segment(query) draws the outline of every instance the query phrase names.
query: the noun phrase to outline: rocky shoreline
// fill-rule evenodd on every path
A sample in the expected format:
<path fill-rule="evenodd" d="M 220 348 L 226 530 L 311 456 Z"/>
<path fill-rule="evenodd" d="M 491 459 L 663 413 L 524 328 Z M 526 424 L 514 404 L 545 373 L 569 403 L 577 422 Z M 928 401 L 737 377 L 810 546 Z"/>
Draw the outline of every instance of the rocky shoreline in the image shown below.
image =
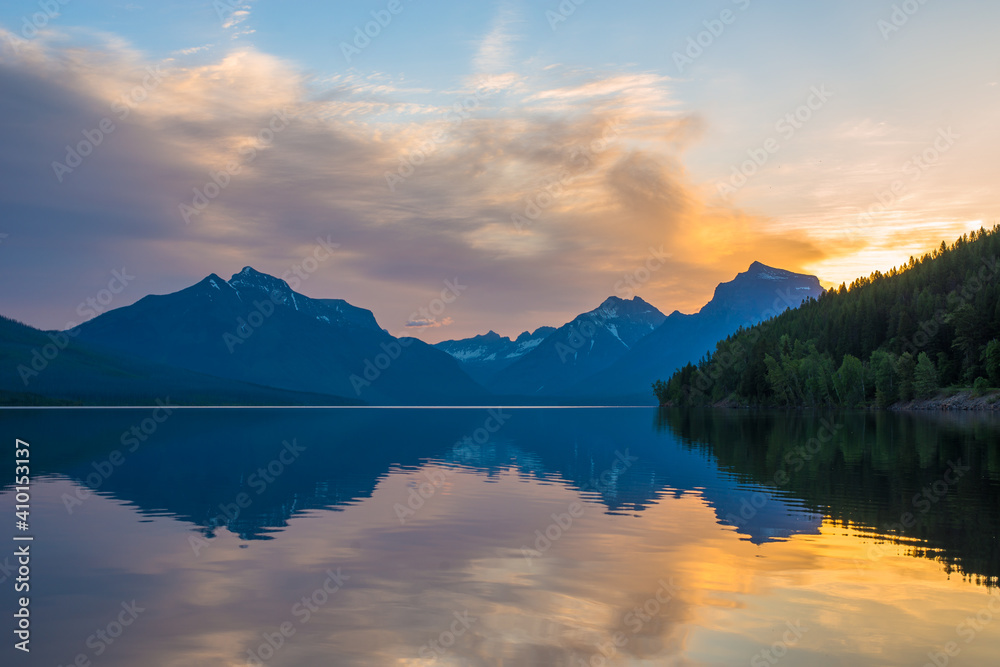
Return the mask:
<path fill-rule="evenodd" d="M 984 395 L 978 396 L 971 390 L 962 390 L 950 395 L 941 394 L 930 399 L 918 400 L 895 404 L 888 409 L 895 411 L 926 410 L 965 411 L 1000 410 L 1000 392 L 991 391 Z"/>

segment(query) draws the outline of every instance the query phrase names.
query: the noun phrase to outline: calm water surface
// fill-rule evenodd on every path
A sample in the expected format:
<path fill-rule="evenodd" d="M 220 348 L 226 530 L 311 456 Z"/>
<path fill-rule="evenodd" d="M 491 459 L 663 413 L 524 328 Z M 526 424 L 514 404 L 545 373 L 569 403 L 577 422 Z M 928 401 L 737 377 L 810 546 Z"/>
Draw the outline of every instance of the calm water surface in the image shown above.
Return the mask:
<path fill-rule="evenodd" d="M 32 446 L 31 654 L 12 650 L 13 577 L 0 559 L 4 628 L 3 665 L 364 665 L 966 665 L 976 667 L 1000 663 L 1000 422 L 987 416 L 686 412 L 643 409 L 289 410 L 178 410 L 157 424 L 151 410 L 0 411 L 11 473 L 15 436 Z M 13 488 L 0 490 L 0 503 L 13 534 Z"/>

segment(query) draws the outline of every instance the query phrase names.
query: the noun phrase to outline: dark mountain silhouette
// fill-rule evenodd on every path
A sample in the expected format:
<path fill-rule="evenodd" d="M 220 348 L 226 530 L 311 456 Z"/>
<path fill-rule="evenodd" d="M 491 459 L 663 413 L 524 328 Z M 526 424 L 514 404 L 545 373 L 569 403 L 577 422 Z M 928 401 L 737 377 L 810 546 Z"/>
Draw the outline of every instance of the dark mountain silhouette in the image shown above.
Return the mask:
<path fill-rule="evenodd" d="M 214 274 L 188 288 L 172 294 L 145 297 L 133 305 L 109 311 L 79 326 L 79 340 L 108 352 L 215 376 L 290 390 L 345 396 L 379 404 L 407 404 L 475 401 L 487 393 L 466 375 L 452 357 L 416 339 L 398 339 L 381 329 L 370 311 L 358 308 L 342 300 L 309 298 L 292 290 L 285 281 L 247 267 L 227 281 Z"/>
<path fill-rule="evenodd" d="M 0 316 L 0 356 L 7 369 L 0 377 L 0 404 L 15 405 L 85 404 L 90 405 L 152 405 L 158 400 L 185 405 L 330 405 L 353 404 L 359 401 L 334 396 L 288 391 L 201 374 L 152 362 L 126 358 L 98 350 L 63 332 L 44 332 Z"/>
<path fill-rule="evenodd" d="M 688 315 L 675 311 L 654 331 L 633 346 L 613 365 L 568 389 L 567 394 L 582 396 L 619 396 L 644 404 L 656 404 L 649 386 L 656 380 L 668 376 L 676 369 L 697 360 L 715 348 L 716 343 L 744 327 L 758 323 L 791 308 L 796 308 L 806 299 L 818 297 L 824 292 L 817 277 L 793 273 L 754 262 L 746 272 L 738 274 L 734 280 L 718 285 L 711 301 L 697 313 Z"/>
<path fill-rule="evenodd" d="M 696 315 L 664 314 L 638 297 L 628 300 L 612 297 L 558 329 L 543 327 L 512 340 L 493 333 L 431 346 L 413 338 L 396 338 L 380 327 L 371 312 L 339 299 L 314 299 L 295 292 L 285 281 L 247 267 L 227 281 L 214 273 L 192 286 L 171 294 L 148 296 L 129 306 L 108 311 L 68 332 L 44 333 L 8 320 L 0 329 L 0 347 L 16 368 L 29 368 L 27 384 L 16 371 L 0 385 L 0 399 L 9 404 L 66 400 L 88 403 L 139 403 L 170 394 L 174 400 L 201 404 L 220 403 L 331 404 L 360 401 L 376 404 L 473 404 L 498 400 L 504 403 L 652 403 L 649 384 L 703 355 L 724 337 L 822 293 L 817 279 L 753 263 L 748 271 L 717 287 L 714 298 Z M 51 362 L 37 355 L 57 338 L 68 343 L 73 351 L 58 356 L 42 380 L 31 366 L 48 367 Z"/>
<path fill-rule="evenodd" d="M 533 350 L 496 375 L 488 387 L 499 394 L 516 394 L 526 396 L 562 396 L 582 380 L 608 367 L 631 350 L 633 346 L 659 326 L 666 318 L 659 310 L 638 297 L 628 300 L 611 296 L 594 310 L 580 315 L 550 334 Z"/>

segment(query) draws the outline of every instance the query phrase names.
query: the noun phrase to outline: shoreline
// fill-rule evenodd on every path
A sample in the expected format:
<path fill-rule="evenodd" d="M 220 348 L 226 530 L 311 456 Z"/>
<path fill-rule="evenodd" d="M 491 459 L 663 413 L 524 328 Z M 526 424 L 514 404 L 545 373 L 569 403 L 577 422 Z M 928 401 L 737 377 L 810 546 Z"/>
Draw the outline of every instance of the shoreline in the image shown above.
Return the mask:
<path fill-rule="evenodd" d="M 819 409 L 881 411 L 890 412 L 967 412 L 985 412 L 1000 411 L 1000 390 L 992 390 L 978 397 L 972 389 L 961 389 L 949 394 L 944 392 L 928 399 L 915 399 L 904 402 L 898 402 L 884 408 L 868 405 L 857 408 L 846 408 L 838 406 L 769 406 L 742 404 L 730 401 L 722 401 L 702 407 L 745 410 L 752 409 L 780 409 L 803 410 Z M 659 408 L 678 407 L 686 407 L 672 404 L 661 404 Z"/>
<path fill-rule="evenodd" d="M 962 389 L 951 395 L 941 394 L 929 399 L 923 399 L 897 403 L 887 407 L 888 411 L 995 411 L 1000 410 L 1000 391 L 991 391 L 981 396 L 977 396 L 972 389 Z"/>

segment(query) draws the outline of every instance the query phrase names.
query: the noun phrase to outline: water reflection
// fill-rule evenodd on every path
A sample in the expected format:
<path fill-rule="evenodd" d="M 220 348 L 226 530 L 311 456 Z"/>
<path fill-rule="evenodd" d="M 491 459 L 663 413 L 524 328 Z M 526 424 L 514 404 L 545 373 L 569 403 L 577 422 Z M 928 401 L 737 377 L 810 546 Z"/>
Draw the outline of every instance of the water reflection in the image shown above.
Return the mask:
<path fill-rule="evenodd" d="M 611 514 L 640 513 L 664 496 L 695 493 L 711 502 L 720 521 L 735 526 L 749 541 L 760 543 L 802 532 L 815 533 L 822 517 L 789 494 L 736 482 L 705 453 L 676 446 L 649 427 L 649 410 L 430 410 L 275 411 L 267 410 L 178 412 L 139 446 L 128 445 L 132 428 L 147 416 L 140 411 L 94 411 L 63 413 L 57 421 L 38 411 L 20 417 L 20 429 L 49 444 L 35 462 L 44 472 L 63 474 L 80 483 L 84 491 L 64 500 L 69 511 L 86 501 L 88 489 L 132 503 L 146 516 L 170 515 L 197 525 L 209 540 L 221 526 L 247 540 L 272 538 L 294 514 L 315 509 L 339 509 L 368 499 L 379 482 L 394 471 L 416 470 L 430 463 L 471 470 L 493 481 L 502 471 L 515 470 L 523 480 L 570 485 L 584 501 L 600 503 Z M 498 414 L 504 423 L 492 434 L 484 428 Z"/>
<path fill-rule="evenodd" d="M 877 541 L 870 551 L 874 559 L 887 549 L 878 545 L 888 541 L 906 546 L 909 554 L 941 560 L 947 572 L 956 571 L 988 586 L 996 586 L 1000 572 L 1000 427 L 1000 420 L 990 414 L 792 413 L 779 412 L 748 415 L 739 412 L 662 410 L 658 414 L 658 428 L 678 436 L 687 447 L 708 453 L 739 480 L 781 490 L 801 499 L 806 506 Z"/>
<path fill-rule="evenodd" d="M 243 665 L 258 659 L 272 665 L 559 665 L 600 664 L 746 665 L 782 650 L 782 665 L 922 664 L 949 641 L 960 642 L 964 664 L 989 664 L 1000 648 L 1000 627 L 986 624 L 966 644 L 956 625 L 992 602 L 988 589 L 945 575 L 939 562 L 911 557 L 929 552 L 949 566 L 987 577 L 995 565 L 996 533 L 957 534 L 971 525 L 996 525 L 996 476 L 988 466 L 995 444 L 993 425 L 907 422 L 908 417 L 847 416 L 827 446 L 799 468 L 785 456 L 818 435 L 818 416 L 653 413 L 647 410 L 518 410 L 489 434 L 487 410 L 406 410 L 268 411 L 178 412 L 109 470 L 102 464 L 123 448 L 121 435 L 146 416 L 140 412 L 3 413 L 4 430 L 33 441 L 42 479 L 35 490 L 38 545 L 34 615 L 47 638 L 31 656 L 39 664 L 70 664 L 78 653 L 105 665 Z M 954 533 L 903 533 L 899 545 L 875 539 L 917 489 L 935 480 L 957 454 L 969 459 L 972 468 L 917 524 L 920 530 L 958 520 Z M 100 657 L 88 638 L 133 600 L 145 611 Z M 926 429 L 944 450 L 927 452 Z M 86 497 L 88 476 L 98 495 Z M 784 465 L 788 479 L 774 483 Z"/>

